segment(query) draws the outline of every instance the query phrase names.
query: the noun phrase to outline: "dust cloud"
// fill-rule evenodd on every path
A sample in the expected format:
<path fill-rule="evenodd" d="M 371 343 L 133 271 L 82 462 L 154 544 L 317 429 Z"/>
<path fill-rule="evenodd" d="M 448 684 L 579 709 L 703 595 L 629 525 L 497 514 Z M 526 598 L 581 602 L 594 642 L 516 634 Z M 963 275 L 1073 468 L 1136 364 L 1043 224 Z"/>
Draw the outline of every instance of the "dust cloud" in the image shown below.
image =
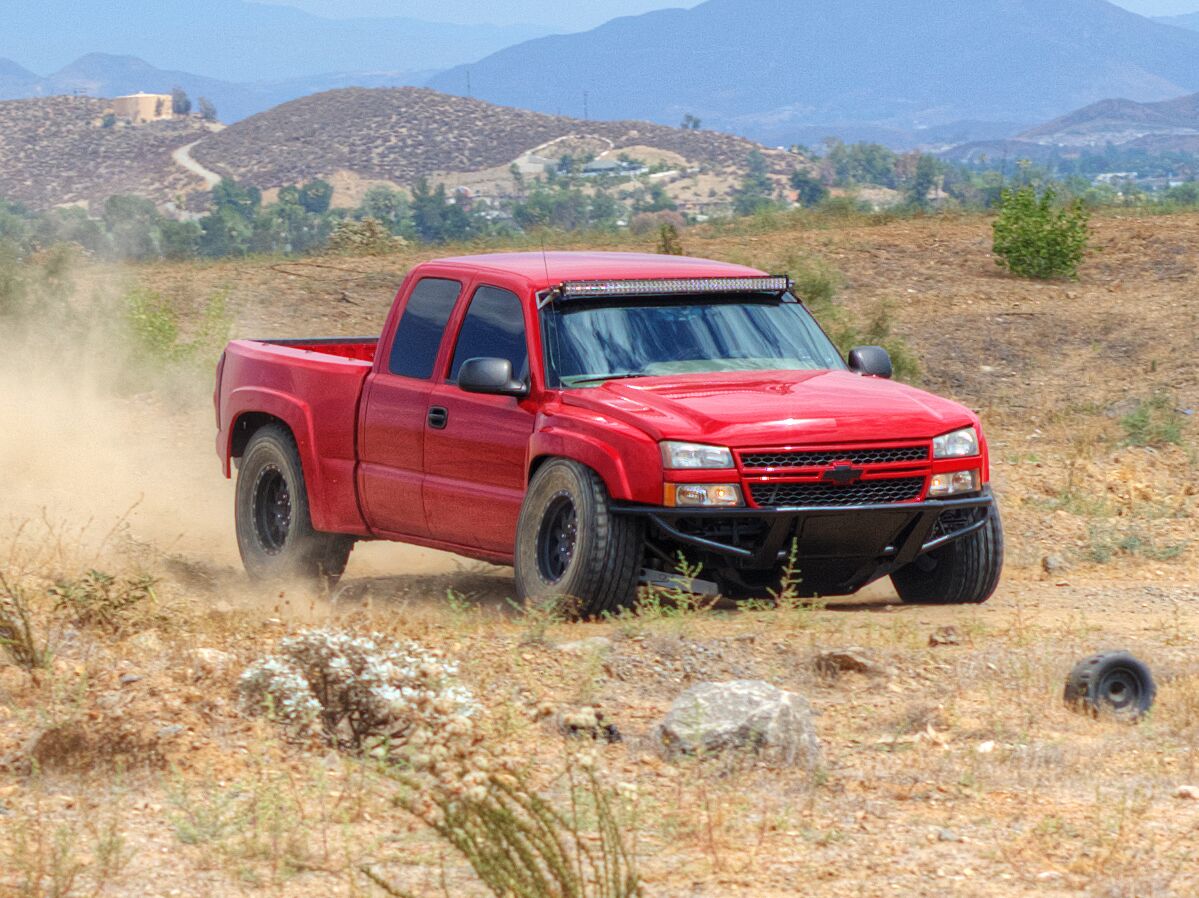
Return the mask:
<path fill-rule="evenodd" d="M 215 449 L 216 427 L 211 395 L 215 362 L 188 367 L 186 372 L 139 364 L 126 345 L 108 335 L 92 334 L 81 340 L 43 326 L 15 328 L 0 324 L 0 552 L 9 551 L 16 533 L 25 542 L 70 536 L 74 564 L 119 565 L 119 556 L 158 561 L 171 560 L 240 579 L 242 575 L 233 526 L 234 481 L 224 479 Z M 454 574 L 465 562 L 445 553 L 387 543 L 359 543 L 347 571 L 346 581 L 366 577 L 410 577 Z"/>

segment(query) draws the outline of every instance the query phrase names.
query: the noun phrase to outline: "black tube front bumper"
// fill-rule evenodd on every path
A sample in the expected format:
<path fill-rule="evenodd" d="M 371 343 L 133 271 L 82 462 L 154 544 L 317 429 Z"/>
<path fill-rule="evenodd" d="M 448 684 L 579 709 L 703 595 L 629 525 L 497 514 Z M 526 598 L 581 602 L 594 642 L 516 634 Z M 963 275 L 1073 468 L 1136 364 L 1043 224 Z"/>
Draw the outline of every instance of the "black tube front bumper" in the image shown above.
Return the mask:
<path fill-rule="evenodd" d="M 907 503 L 828 507 L 730 508 L 672 508 L 651 506 L 619 505 L 614 512 L 645 517 L 670 542 L 722 557 L 739 569 L 766 570 L 775 568 L 795 544 L 799 558 L 808 564 L 829 561 L 850 562 L 853 573 L 842 581 L 846 587 L 863 584 L 913 562 L 919 557 L 982 528 L 996 511 L 996 502 L 988 486 L 982 492 L 966 497 Z"/>

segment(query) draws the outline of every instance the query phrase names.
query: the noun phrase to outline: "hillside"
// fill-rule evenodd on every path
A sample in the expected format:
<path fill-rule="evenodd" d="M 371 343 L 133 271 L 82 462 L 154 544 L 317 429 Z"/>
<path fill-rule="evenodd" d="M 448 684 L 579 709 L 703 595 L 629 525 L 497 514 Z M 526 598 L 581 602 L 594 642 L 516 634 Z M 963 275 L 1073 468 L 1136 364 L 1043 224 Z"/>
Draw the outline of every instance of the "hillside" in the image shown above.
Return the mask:
<path fill-rule="evenodd" d="M 586 33 L 538 38 L 436 76 L 428 84 L 444 92 L 465 93 L 468 69 L 473 95 L 494 102 L 547 112 L 580 111 L 585 91 L 593 116 L 674 123 L 690 112 L 712 127 L 732 130 L 769 144 L 786 144 L 818 125 L 833 131 L 843 123 L 874 123 L 910 129 L 971 119 L 1034 123 L 1106 97 L 1121 96 L 1151 102 L 1199 89 L 1199 33 L 1154 22 L 1101 0 L 918 0 L 903 4 L 903 16 L 881 15 L 874 0 L 807 0 L 782 4 L 769 0 L 709 0 L 690 10 L 666 10 L 615 20 Z"/>
<path fill-rule="evenodd" d="M 207 130 L 195 119 L 158 122 L 134 128 L 121 127 L 103 128 L 101 124 L 108 102 L 86 97 L 57 96 L 38 99 L 0 102 L 0 198 L 20 202 L 36 209 L 62 204 L 102 201 L 112 194 L 137 193 L 165 202 L 178 192 L 202 188 L 202 182 L 171 162 L 171 150 L 195 140 Z"/>
<path fill-rule="evenodd" d="M 570 139 L 573 144 L 543 150 L 552 159 L 571 149 L 599 154 L 645 149 L 687 165 L 732 172 L 742 167 L 756 145 L 742 138 L 710 131 L 681 129 L 634 121 L 587 121 L 508 108 L 418 88 L 350 89 L 328 92 L 287 103 L 204 138 L 192 151 L 193 158 L 217 173 L 243 180 L 265 189 L 343 174 L 351 179 L 384 181 L 409 186 L 419 178 L 499 169 L 496 176 L 506 176 L 509 164 L 549 142 Z M 795 167 L 797 156 L 766 150 L 768 160 L 778 174 Z"/>
<path fill-rule="evenodd" d="M 1085 107 L 1030 130 L 1021 135 L 1021 139 L 1038 143 L 1062 146 L 1082 146 L 1101 147 L 1107 144 L 1136 146 L 1159 150 L 1187 145 L 1199 150 L 1199 94 L 1191 94 L 1170 100 L 1153 103 L 1140 103 L 1123 99 L 1106 100 Z"/>

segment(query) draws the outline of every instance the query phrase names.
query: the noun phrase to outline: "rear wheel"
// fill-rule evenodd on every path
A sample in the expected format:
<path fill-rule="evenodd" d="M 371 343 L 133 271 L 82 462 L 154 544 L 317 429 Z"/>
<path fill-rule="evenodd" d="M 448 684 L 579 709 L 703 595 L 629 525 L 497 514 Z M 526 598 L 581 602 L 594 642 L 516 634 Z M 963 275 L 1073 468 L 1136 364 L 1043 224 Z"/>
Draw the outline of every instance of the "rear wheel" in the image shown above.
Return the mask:
<path fill-rule="evenodd" d="M 255 579 L 280 580 L 297 578 L 319 580 L 332 585 L 343 573 L 353 546 L 353 538 L 343 535 L 318 532 L 312 526 L 304 477 L 297 447 L 291 433 L 281 425 L 271 424 L 261 428 L 251 437 L 243 455 L 238 474 L 235 505 L 236 528 L 239 550 L 247 573 Z"/>
<path fill-rule="evenodd" d="M 640 574 L 644 545 L 644 527 L 638 519 L 613 514 L 607 489 L 595 471 L 568 459 L 553 459 L 540 468 L 532 479 L 520 514 L 515 551 L 515 576 L 520 599 L 564 598 L 578 601 L 578 612 L 591 618 L 633 604 Z"/>
<path fill-rule="evenodd" d="M 1004 541 L 1002 525 L 997 507 L 992 507 L 982 528 L 943 547 L 927 554 L 892 574 L 891 579 L 901 600 L 907 603 L 940 604 L 978 604 L 988 601 L 998 585 L 1004 557 Z"/>

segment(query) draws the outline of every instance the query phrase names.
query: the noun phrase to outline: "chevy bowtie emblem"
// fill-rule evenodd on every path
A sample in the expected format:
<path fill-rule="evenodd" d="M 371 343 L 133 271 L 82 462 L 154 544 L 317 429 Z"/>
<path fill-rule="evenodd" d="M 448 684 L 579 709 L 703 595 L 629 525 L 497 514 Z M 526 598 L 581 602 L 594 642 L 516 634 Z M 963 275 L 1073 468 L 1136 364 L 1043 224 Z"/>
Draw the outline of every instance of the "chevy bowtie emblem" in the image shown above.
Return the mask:
<path fill-rule="evenodd" d="M 831 483 L 843 486 L 858 482 L 864 473 L 863 469 L 846 464 L 836 465 L 824 472 L 821 478 L 822 482 Z"/>

